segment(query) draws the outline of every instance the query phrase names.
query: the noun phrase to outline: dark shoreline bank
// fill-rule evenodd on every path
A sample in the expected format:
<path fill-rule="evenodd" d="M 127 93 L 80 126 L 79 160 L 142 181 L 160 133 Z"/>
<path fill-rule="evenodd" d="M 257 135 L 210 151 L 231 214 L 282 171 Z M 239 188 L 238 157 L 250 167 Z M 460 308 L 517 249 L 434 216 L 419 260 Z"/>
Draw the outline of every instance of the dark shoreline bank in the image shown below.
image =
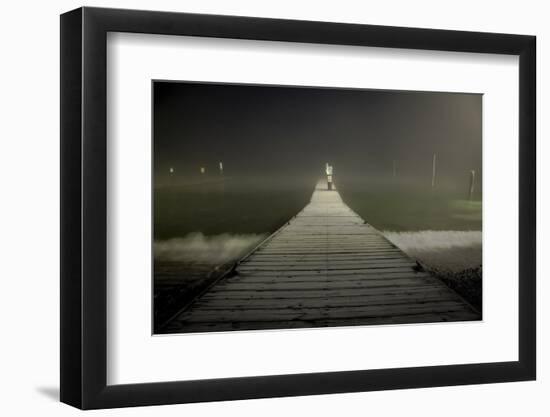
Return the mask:
<path fill-rule="evenodd" d="M 461 296 L 482 314 L 482 266 L 475 268 L 470 268 L 456 272 L 438 269 L 426 269 L 446 284 L 450 288 L 457 292 Z"/>

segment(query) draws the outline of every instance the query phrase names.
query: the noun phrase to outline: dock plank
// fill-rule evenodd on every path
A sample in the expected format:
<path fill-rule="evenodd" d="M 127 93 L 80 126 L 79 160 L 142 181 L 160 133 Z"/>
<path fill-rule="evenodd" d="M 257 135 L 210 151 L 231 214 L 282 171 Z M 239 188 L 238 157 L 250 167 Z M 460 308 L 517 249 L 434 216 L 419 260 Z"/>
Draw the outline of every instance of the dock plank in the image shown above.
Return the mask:
<path fill-rule="evenodd" d="M 453 291 L 432 275 L 418 270 L 417 263 L 398 248 L 345 204 L 336 190 L 328 191 L 322 180 L 317 185 L 307 206 L 252 253 L 240 261 L 232 273 L 224 278 L 168 323 L 165 332 L 190 332 L 340 326 L 479 320 L 481 315 Z"/>

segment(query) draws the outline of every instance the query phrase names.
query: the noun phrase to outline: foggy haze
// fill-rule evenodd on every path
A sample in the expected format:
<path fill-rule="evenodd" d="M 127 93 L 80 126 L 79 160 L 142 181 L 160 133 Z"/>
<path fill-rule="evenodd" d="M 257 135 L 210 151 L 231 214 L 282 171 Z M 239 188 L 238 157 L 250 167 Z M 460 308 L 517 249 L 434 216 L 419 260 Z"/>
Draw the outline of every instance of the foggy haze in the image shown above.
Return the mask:
<path fill-rule="evenodd" d="M 296 288 L 324 292 L 316 303 L 325 307 L 332 294 L 327 288 L 343 289 L 361 309 L 376 310 L 369 293 L 384 279 L 391 279 L 392 292 L 398 287 L 409 304 L 389 298 L 382 308 L 381 324 L 396 308 L 415 322 L 418 317 L 410 311 L 428 311 L 431 317 L 448 307 L 438 301 L 432 307 L 408 289 L 428 288 L 425 273 L 436 274 L 481 311 L 482 215 L 482 94 L 470 94 L 197 83 L 159 81 L 153 83 L 153 128 L 154 188 L 153 192 L 154 306 L 155 332 L 178 332 L 232 330 L 269 328 L 281 315 L 284 323 L 272 328 L 282 328 L 319 312 L 323 320 L 330 309 L 352 315 L 352 326 L 362 317 L 355 304 L 340 304 L 348 295 L 336 297 L 335 306 L 323 309 L 304 307 L 311 297 L 293 296 Z M 234 301 L 224 294 L 221 306 L 208 307 L 207 293 L 212 299 L 227 291 L 245 299 Z M 457 318 L 480 319 L 478 312 L 471 313 L 467 305 L 467 314 Z M 333 165 L 334 182 L 325 166 Z M 432 177 L 434 153 L 436 157 L 436 176 Z M 312 327 L 311 320 L 304 320 L 304 327 Z M 292 293 L 288 300 L 278 293 Z M 366 294 L 355 294 L 361 287 Z M 424 269 L 419 279 L 417 268 Z"/>
<path fill-rule="evenodd" d="M 422 179 L 431 177 L 433 152 L 437 154 L 437 174 L 441 181 L 465 183 L 470 170 L 476 170 L 476 182 L 481 185 L 482 143 L 482 94 L 442 93 L 349 89 L 159 82 L 154 84 L 154 168 L 156 183 L 162 183 L 172 167 L 174 178 L 187 178 L 200 175 L 200 167 L 205 167 L 206 174 L 219 173 L 218 163 L 222 161 L 226 175 L 289 175 L 297 177 L 321 177 L 325 163 L 330 162 L 334 166 L 336 178 L 347 176 L 391 178 L 394 159 L 399 178 Z"/>

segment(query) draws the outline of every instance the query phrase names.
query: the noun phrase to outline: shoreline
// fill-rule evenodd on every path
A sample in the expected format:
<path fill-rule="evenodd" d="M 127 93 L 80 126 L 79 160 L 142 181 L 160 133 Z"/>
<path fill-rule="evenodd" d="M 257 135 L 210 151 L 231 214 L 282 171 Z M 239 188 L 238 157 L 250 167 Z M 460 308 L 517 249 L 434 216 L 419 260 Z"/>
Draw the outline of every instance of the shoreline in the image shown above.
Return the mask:
<path fill-rule="evenodd" d="M 434 275 L 449 287 L 455 291 L 482 314 L 482 266 L 472 268 L 468 268 L 458 272 L 426 268 L 426 270 Z"/>

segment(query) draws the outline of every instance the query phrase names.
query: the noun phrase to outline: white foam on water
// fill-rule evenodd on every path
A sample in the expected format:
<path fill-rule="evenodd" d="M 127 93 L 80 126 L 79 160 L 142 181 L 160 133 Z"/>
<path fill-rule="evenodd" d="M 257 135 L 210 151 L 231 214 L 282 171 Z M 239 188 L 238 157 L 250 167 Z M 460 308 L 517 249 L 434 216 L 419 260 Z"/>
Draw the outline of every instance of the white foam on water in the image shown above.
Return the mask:
<path fill-rule="evenodd" d="M 187 235 L 181 238 L 174 238 L 166 240 L 154 241 L 154 256 L 156 260 L 205 263 L 216 265 L 236 260 L 245 254 L 264 239 L 266 238 L 267 234 L 223 234 L 207 236 L 200 232 L 195 232 Z"/>
<path fill-rule="evenodd" d="M 382 232 L 388 239 L 411 257 L 418 260 L 432 268 L 457 271 L 469 268 L 474 268 L 479 267 L 482 263 L 482 231 L 442 231 L 424 230 L 426 231 L 406 232 Z"/>

